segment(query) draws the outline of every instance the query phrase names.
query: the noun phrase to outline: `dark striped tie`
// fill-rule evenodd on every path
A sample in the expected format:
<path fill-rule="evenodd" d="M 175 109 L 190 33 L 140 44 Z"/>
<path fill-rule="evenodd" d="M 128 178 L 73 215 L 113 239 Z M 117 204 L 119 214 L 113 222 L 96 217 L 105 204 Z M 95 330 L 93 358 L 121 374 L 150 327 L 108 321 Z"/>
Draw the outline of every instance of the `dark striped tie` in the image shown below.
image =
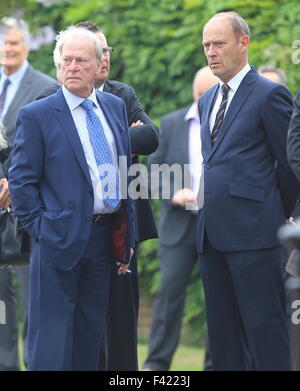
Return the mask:
<path fill-rule="evenodd" d="M 6 78 L 3 84 L 2 93 L 1 91 L 0 98 L 0 116 L 3 110 L 6 98 L 7 89 L 10 83 L 10 80 L 7 78 Z"/>
<path fill-rule="evenodd" d="M 223 84 L 221 90 L 222 96 L 222 100 L 216 116 L 215 122 L 211 133 L 211 139 L 213 145 L 217 139 L 219 131 L 223 121 L 224 115 L 225 112 L 228 99 L 228 92 L 230 88 L 227 84 Z"/>

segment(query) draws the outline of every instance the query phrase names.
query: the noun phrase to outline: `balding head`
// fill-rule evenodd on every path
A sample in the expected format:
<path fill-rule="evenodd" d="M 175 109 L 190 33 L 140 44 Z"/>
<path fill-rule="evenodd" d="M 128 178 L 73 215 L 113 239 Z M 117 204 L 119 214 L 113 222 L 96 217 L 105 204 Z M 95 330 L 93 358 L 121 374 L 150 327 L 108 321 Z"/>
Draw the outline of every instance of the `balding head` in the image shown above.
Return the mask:
<path fill-rule="evenodd" d="M 284 71 L 281 69 L 266 65 L 267 66 L 262 66 L 258 68 L 258 73 L 265 77 L 266 78 L 274 82 L 285 85 L 286 87 L 287 83 L 287 77 Z"/>
<path fill-rule="evenodd" d="M 220 78 L 225 84 L 229 81 L 245 67 L 248 61 L 248 48 L 250 40 L 249 29 L 247 23 L 237 14 L 233 12 L 225 12 L 214 15 L 206 24 L 203 29 L 203 43 L 204 53 L 207 59 L 208 63 L 214 74 Z"/>
<path fill-rule="evenodd" d="M 193 85 L 193 96 L 194 102 L 197 102 L 200 96 L 204 94 L 208 89 L 220 81 L 219 78 L 214 75 L 209 67 L 210 66 L 206 66 L 197 71 L 194 78 Z"/>
<path fill-rule="evenodd" d="M 242 36 L 246 35 L 250 37 L 250 30 L 248 25 L 246 21 L 237 13 L 233 11 L 228 11 L 230 12 L 222 12 L 218 13 L 211 17 L 204 27 L 210 22 L 215 20 L 228 21 L 230 24 L 237 39 L 238 41 L 241 36 Z"/>

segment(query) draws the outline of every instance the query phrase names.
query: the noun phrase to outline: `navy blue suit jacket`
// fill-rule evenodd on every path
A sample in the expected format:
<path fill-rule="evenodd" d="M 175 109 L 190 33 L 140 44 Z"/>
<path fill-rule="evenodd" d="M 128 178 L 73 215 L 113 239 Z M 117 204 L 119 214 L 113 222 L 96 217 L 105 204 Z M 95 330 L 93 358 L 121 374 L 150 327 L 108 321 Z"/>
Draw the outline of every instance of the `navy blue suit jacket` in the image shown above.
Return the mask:
<path fill-rule="evenodd" d="M 41 250 L 45 252 L 54 266 L 62 270 L 70 270 L 79 261 L 86 247 L 91 230 L 94 201 L 94 195 L 88 167 L 80 139 L 71 114 L 60 88 L 55 94 L 30 104 L 21 109 L 17 122 L 17 131 L 15 140 L 11 167 L 9 171 L 9 181 L 12 203 L 22 228 L 30 234 L 34 241 L 40 241 Z M 126 110 L 122 100 L 110 94 L 97 91 L 97 98 L 114 135 L 119 156 L 127 156 L 128 166 L 131 161 L 131 155 Z M 130 247 L 134 247 L 134 216 L 132 199 L 123 200 L 125 207 L 127 224 L 126 245 L 126 256 L 123 261 L 128 263 Z"/>
<path fill-rule="evenodd" d="M 216 142 L 212 147 L 209 125 L 209 118 L 219 90 L 219 85 L 214 86 L 201 97 L 199 104 L 201 124 L 202 151 L 204 162 L 204 208 L 199 214 L 198 225 L 198 238 L 199 252 L 203 251 L 204 230 L 214 247 L 222 251 L 240 251 L 270 248 L 278 245 L 277 230 L 290 215 L 295 204 L 299 190 L 298 183 L 287 162 L 286 149 L 287 132 L 292 110 L 292 100 L 288 89 L 261 77 L 253 67 L 244 78 L 235 94 L 227 111 Z"/>

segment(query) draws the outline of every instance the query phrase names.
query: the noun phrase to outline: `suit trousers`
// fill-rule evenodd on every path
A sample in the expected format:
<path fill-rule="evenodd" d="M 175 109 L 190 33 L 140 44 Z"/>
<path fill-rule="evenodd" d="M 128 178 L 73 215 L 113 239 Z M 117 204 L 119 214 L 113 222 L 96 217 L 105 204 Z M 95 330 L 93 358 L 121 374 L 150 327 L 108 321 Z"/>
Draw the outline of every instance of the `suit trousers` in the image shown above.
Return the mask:
<path fill-rule="evenodd" d="M 29 314 L 29 370 L 43 370 L 80 371 L 97 370 L 100 348 L 103 336 L 109 297 L 109 279 L 111 263 L 111 224 L 99 225 L 93 224 L 89 240 L 84 254 L 74 268 L 68 271 L 62 271 L 53 267 L 45 251 L 39 243 L 35 244 L 31 255 L 30 276 Z M 122 296 L 121 300 L 126 300 L 126 296 Z"/>
<path fill-rule="evenodd" d="M 0 299 L 5 303 L 6 311 L 6 325 L 0 325 L 0 371 L 15 371 L 20 369 L 18 349 L 18 328 L 17 305 L 17 297 L 19 296 L 21 300 L 24 324 L 23 333 L 23 359 L 26 365 L 27 363 L 27 325 L 28 319 L 27 315 L 28 305 L 28 298 L 29 266 L 19 266 L 21 267 L 9 268 L 4 268 L 0 270 Z M 18 293 L 14 285 L 14 276 L 16 276 L 18 281 Z"/>
<path fill-rule="evenodd" d="M 102 344 L 98 369 L 101 371 L 138 371 L 137 334 L 137 330 L 139 303 L 138 272 L 137 265 L 138 247 L 136 247 L 134 255 L 130 263 L 129 271 L 124 275 L 117 275 L 118 267 L 113 263 L 110 278 L 110 289 L 109 306 L 106 323 L 104 343 Z M 126 300 L 121 299 L 126 295 Z"/>
<path fill-rule="evenodd" d="M 144 368 L 150 368 L 153 370 L 167 371 L 170 367 L 172 358 L 179 342 L 183 316 L 186 290 L 193 268 L 196 266 L 198 259 L 196 244 L 196 216 L 194 216 L 182 241 L 174 246 L 161 245 L 159 251 L 158 255 L 160 263 L 161 277 L 160 288 L 156 300 L 153 315 L 153 319 L 150 336 L 148 356 L 144 364 Z"/>
<path fill-rule="evenodd" d="M 235 252 L 222 252 L 213 247 L 206 236 L 204 252 L 200 257 L 200 266 L 205 290 L 208 330 L 212 359 L 212 363 L 214 370 L 228 371 L 233 370 L 252 370 L 277 371 L 290 369 L 290 354 L 287 324 L 285 292 L 283 279 L 284 271 L 284 253 L 281 247 L 253 251 Z"/>

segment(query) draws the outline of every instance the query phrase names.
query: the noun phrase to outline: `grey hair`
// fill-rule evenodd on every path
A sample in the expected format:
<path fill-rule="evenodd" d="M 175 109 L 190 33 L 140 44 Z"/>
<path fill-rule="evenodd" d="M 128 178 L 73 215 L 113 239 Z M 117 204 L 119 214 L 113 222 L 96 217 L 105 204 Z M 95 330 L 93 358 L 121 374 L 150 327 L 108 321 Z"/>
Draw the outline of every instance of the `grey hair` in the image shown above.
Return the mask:
<path fill-rule="evenodd" d="M 228 20 L 231 25 L 233 29 L 234 33 L 238 39 L 242 36 L 246 35 L 250 37 L 250 31 L 249 27 L 247 23 L 238 13 L 233 11 L 228 11 L 230 12 L 222 12 L 218 13 L 211 17 L 204 27 L 205 27 L 208 22 L 216 18 L 220 17 L 224 17 Z"/>
<path fill-rule="evenodd" d="M 0 120 L 0 150 L 3 149 L 7 148 L 8 146 L 7 140 L 6 137 L 6 131 L 4 126 L 2 122 Z"/>
<path fill-rule="evenodd" d="M 11 17 L 2 17 L 0 21 L 0 36 L 5 35 L 9 29 L 14 28 L 18 30 L 21 34 L 23 40 L 27 47 L 30 43 L 30 34 L 28 25 L 24 20 Z"/>
<path fill-rule="evenodd" d="M 282 69 L 276 68 L 272 66 L 266 65 L 264 65 L 258 68 L 258 73 L 262 74 L 265 73 L 274 73 L 276 74 L 283 85 L 287 85 L 287 76 L 285 72 Z"/>
<path fill-rule="evenodd" d="M 69 26 L 66 30 L 61 31 L 56 37 L 56 45 L 54 49 L 53 54 L 54 63 L 57 68 L 62 64 L 62 50 L 65 43 L 71 39 L 75 37 L 85 37 L 89 38 L 94 42 L 95 48 L 95 52 L 97 63 L 99 63 L 103 58 L 103 46 L 100 40 L 96 36 L 95 34 L 85 28 L 73 26 Z"/>

